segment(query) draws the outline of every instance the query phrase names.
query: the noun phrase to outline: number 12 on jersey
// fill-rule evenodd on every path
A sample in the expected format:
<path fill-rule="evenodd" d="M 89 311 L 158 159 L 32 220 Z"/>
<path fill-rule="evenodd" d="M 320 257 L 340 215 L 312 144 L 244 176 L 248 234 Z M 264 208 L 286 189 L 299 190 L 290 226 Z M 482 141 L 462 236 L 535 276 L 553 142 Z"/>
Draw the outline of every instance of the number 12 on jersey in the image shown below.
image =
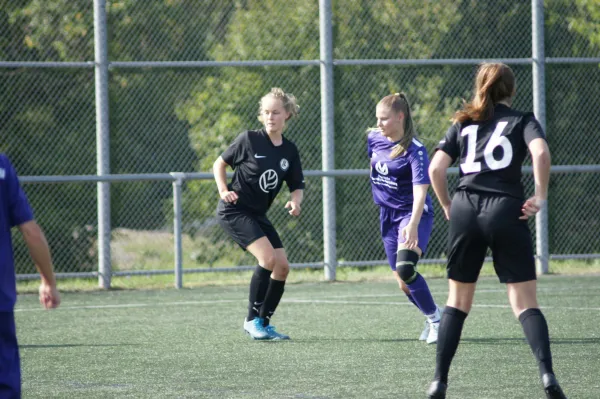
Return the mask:
<path fill-rule="evenodd" d="M 503 121 L 497 124 L 493 133 L 485 146 L 483 156 L 485 163 L 489 169 L 496 170 L 504 168 L 510 165 L 513 155 L 513 149 L 511 144 L 507 137 L 501 135 L 508 123 L 509 122 Z M 467 136 L 467 152 L 464 161 L 460 166 L 461 170 L 464 174 L 476 173 L 481 171 L 481 162 L 476 161 L 477 157 L 476 151 L 477 147 L 477 137 L 479 125 L 470 125 L 461 130 L 461 136 Z M 503 151 L 502 155 L 500 159 L 495 159 L 493 152 L 496 147 L 501 147 Z"/>

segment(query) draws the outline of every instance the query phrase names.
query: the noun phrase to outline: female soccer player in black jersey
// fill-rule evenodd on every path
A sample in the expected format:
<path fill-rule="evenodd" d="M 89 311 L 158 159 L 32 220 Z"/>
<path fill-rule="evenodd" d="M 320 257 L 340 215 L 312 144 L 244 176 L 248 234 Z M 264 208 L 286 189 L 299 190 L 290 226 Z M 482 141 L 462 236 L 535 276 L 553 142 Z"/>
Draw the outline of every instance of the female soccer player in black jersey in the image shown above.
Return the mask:
<path fill-rule="evenodd" d="M 463 325 L 472 305 L 476 284 L 488 247 L 492 250 L 494 267 L 501 283 L 506 283 L 509 300 L 514 314 L 519 320 L 538 364 L 547 398 L 566 398 L 553 373 L 548 327 L 545 318 L 538 306 L 536 294 L 536 278 L 533 247 L 527 219 L 535 215 L 546 203 L 550 168 L 550 155 L 544 132 L 532 113 L 524 113 L 510 108 L 515 94 L 515 78 L 511 69 L 502 63 L 487 63 L 481 65 L 477 73 L 473 100 L 454 115 L 454 123 L 438 146 L 429 168 L 431 183 L 450 225 L 447 272 L 449 280 L 449 297 L 440 322 L 437 349 L 435 378 L 428 392 L 429 398 L 445 398 L 450 364 L 458 346 Z M 535 195 L 525 201 L 521 178 L 522 164 L 528 150 L 531 154 L 535 183 Z M 455 161 L 459 162 L 460 178 L 456 193 L 451 201 L 448 193 L 446 170 Z"/>
<path fill-rule="evenodd" d="M 295 97 L 278 88 L 274 88 L 261 99 L 258 119 L 264 125 L 263 129 L 246 131 L 239 135 L 224 153 L 214 162 L 213 169 L 220 197 L 217 213 L 220 224 L 236 243 L 249 252 L 257 259 L 258 265 L 252 277 L 250 285 L 248 313 L 243 325 L 244 330 L 254 339 L 269 340 L 289 339 L 289 336 L 277 332 L 269 322 L 283 294 L 285 282 L 289 272 L 289 265 L 286 253 L 279 235 L 267 217 L 266 213 L 285 181 L 292 196 L 285 206 L 291 216 L 299 216 L 303 197 L 304 181 L 299 153 L 295 145 L 282 135 L 287 121 L 298 114 L 298 107 Z M 235 171 L 231 183 L 227 185 L 226 168 L 229 164 Z"/>

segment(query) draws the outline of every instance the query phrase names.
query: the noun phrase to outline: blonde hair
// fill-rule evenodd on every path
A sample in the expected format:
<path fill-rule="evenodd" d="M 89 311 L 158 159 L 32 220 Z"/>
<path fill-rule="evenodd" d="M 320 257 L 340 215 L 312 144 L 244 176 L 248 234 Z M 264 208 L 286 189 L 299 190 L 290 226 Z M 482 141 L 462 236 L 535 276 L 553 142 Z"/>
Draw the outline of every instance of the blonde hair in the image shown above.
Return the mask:
<path fill-rule="evenodd" d="M 479 66 L 476 78 L 473 99 L 468 103 L 465 102 L 461 110 L 457 111 L 453 118 L 453 123 L 461 123 L 467 120 L 479 121 L 491 119 L 493 116 L 494 106 L 500 101 L 511 98 L 515 93 L 515 77 L 511 68 L 503 63 L 484 63 Z"/>
<path fill-rule="evenodd" d="M 411 144 L 412 140 L 418 136 L 412 118 L 410 104 L 405 93 L 401 92 L 389 95 L 380 100 L 377 106 L 384 106 L 390 109 L 396 114 L 400 112 L 404 113 L 404 135 L 397 145 L 393 147 L 392 151 L 389 158 L 393 159 L 400 156 L 406 152 Z"/>
<path fill-rule="evenodd" d="M 286 121 L 298 115 L 300 107 L 297 103 L 296 97 L 292 94 L 286 93 L 280 88 L 274 87 L 267 94 L 262 97 L 259 103 L 258 120 L 262 123 L 264 123 L 262 116 L 262 105 L 264 100 L 268 97 L 276 98 L 280 100 L 285 110 L 289 115 Z"/>

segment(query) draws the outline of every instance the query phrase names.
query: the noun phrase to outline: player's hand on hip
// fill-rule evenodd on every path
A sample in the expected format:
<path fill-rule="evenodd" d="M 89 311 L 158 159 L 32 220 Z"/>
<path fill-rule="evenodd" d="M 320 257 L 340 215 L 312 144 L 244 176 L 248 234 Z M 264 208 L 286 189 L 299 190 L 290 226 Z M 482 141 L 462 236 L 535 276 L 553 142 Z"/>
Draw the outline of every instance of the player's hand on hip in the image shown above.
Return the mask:
<path fill-rule="evenodd" d="M 58 307 L 61 301 L 59 292 L 58 291 L 56 285 L 51 285 L 43 281 L 42 282 L 39 288 L 39 299 L 41 304 L 47 309 L 52 309 Z"/>
<path fill-rule="evenodd" d="M 542 209 L 546 201 L 535 196 L 533 196 L 525 201 L 522 207 L 522 211 L 523 215 L 518 219 L 523 220 L 527 220 L 528 218 L 533 216 Z"/>
<path fill-rule="evenodd" d="M 405 241 L 404 246 L 408 249 L 413 249 L 417 247 L 418 243 L 418 224 L 409 224 L 403 228 L 401 234 Z"/>
<path fill-rule="evenodd" d="M 301 211 L 301 209 L 300 205 L 295 202 L 291 201 L 288 201 L 285 206 L 286 209 L 289 209 L 288 213 L 293 216 L 299 216 Z"/>
<path fill-rule="evenodd" d="M 238 199 L 238 196 L 236 192 L 232 191 L 224 191 L 220 193 L 220 196 L 223 201 L 229 203 L 236 203 Z"/>

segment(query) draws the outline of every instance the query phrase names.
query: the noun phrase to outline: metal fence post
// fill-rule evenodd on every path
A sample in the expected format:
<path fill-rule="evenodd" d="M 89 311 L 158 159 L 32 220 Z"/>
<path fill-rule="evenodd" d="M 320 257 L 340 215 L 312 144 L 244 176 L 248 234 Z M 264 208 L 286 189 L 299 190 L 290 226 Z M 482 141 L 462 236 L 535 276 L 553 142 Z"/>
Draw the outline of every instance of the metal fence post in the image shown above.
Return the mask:
<path fill-rule="evenodd" d="M 320 24 L 320 50 L 321 114 L 322 138 L 322 171 L 331 171 L 335 169 L 334 156 L 335 147 L 334 140 L 334 99 L 333 66 L 332 23 L 332 11 L 331 0 L 319 0 Z M 335 177 L 323 177 L 323 227 L 324 249 L 324 260 L 325 280 L 332 281 L 336 279 L 336 266 L 337 262 L 336 245 L 336 210 Z"/>
<path fill-rule="evenodd" d="M 94 33 L 95 55 L 95 95 L 96 117 L 97 175 L 102 176 L 110 174 L 110 152 L 108 78 L 108 64 L 106 7 L 105 0 L 94 0 Z M 97 182 L 98 251 L 99 287 L 109 289 L 111 285 L 111 250 L 110 246 L 111 234 L 110 195 L 110 182 Z"/>
<path fill-rule="evenodd" d="M 177 289 L 182 288 L 182 222 L 181 224 L 182 216 L 182 204 L 181 197 L 183 180 L 185 176 L 184 173 L 178 172 L 173 172 L 169 174 L 175 178 L 173 185 L 173 208 L 174 216 L 173 220 L 174 246 L 174 270 L 175 280 L 174 284 Z"/>
<path fill-rule="evenodd" d="M 532 65 L 533 81 L 533 99 L 534 113 L 545 132 L 546 130 L 546 110 L 545 87 L 545 60 L 544 37 L 544 7 L 543 0 L 532 0 L 532 57 L 533 61 Z M 536 217 L 536 269 L 538 274 L 544 274 L 548 273 L 549 267 L 548 227 L 548 208 L 547 203 L 538 213 Z"/>

